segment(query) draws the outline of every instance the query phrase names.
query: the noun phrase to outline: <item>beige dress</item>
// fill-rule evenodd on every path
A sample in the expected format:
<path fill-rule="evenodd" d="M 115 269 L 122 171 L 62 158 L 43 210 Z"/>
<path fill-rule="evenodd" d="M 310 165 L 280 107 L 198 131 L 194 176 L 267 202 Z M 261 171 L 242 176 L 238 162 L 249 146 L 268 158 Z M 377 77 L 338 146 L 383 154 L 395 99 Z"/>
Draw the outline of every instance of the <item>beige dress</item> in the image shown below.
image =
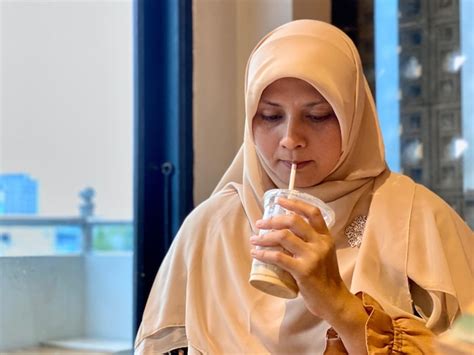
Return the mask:
<path fill-rule="evenodd" d="M 248 223 L 238 195 L 235 190 L 225 189 L 196 208 L 184 223 L 158 275 L 148 302 L 136 343 L 137 353 L 152 354 L 164 352 L 177 347 L 189 347 L 191 352 L 211 354 L 322 354 L 326 347 L 326 333 L 330 325 L 307 312 L 301 298 L 286 300 L 264 294 L 248 284 L 251 261 L 248 240 L 252 228 Z M 432 354 L 432 332 L 438 333 L 446 330 L 457 313 L 473 299 L 472 257 L 473 239 L 472 232 L 449 206 L 426 189 L 399 175 L 392 174 L 374 194 L 360 248 L 351 248 L 346 240 L 338 243 L 338 256 L 341 275 L 349 288 L 362 297 L 369 316 L 366 334 L 369 353 Z M 410 222 L 406 230 L 399 230 L 399 240 L 387 240 L 385 231 L 374 228 L 373 218 L 391 219 L 390 201 L 393 193 L 403 196 L 410 215 Z M 344 347 L 336 340 L 329 340 L 327 352 L 331 353 Z M 398 291 L 386 295 L 384 284 L 391 284 L 390 289 Z M 409 198 L 399 191 L 412 188 L 413 193 Z M 386 310 L 374 299 L 376 295 L 385 301 Z M 417 234 L 406 233 L 411 229 L 417 230 Z"/>

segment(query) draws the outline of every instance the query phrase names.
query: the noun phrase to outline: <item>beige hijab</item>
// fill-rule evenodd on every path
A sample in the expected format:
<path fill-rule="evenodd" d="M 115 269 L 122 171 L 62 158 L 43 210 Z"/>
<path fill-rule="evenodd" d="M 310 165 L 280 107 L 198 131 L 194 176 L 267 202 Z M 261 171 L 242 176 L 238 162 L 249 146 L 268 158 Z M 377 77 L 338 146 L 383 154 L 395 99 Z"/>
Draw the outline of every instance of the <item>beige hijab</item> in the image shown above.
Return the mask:
<path fill-rule="evenodd" d="M 328 203 L 336 213 L 336 223 L 331 231 L 336 240 L 341 275 L 352 292 L 366 292 L 376 299 L 392 317 L 413 317 L 413 299 L 430 328 L 441 331 L 447 327 L 459 310 L 464 309 L 473 298 L 472 254 L 474 245 L 472 232 L 452 209 L 432 193 L 403 176 L 390 173 L 385 165 L 382 141 L 372 97 L 363 74 L 359 56 L 353 44 L 345 34 L 331 25 L 317 21 L 301 20 L 281 26 L 265 37 L 253 51 L 249 60 L 245 88 L 246 120 L 244 144 L 211 198 L 196 208 L 186 220 L 161 266 L 147 304 L 136 342 L 137 353 L 153 354 L 188 345 L 191 353 L 322 353 L 328 324 L 307 311 L 301 298 L 285 300 L 264 294 L 248 284 L 251 261 L 248 237 L 256 230 L 254 223 L 262 214 L 262 198 L 265 191 L 276 186 L 285 187 L 284 183 L 271 173 L 259 157 L 252 139 L 252 120 L 262 91 L 272 82 L 282 77 L 295 77 L 306 81 L 315 87 L 331 104 L 340 123 L 342 138 L 342 155 L 335 168 L 321 184 L 301 190 L 316 196 Z M 349 248 L 343 229 L 358 215 L 369 215 L 360 248 Z M 416 292 L 410 289 L 409 278 L 417 285 Z"/>
<path fill-rule="evenodd" d="M 255 114 L 261 94 L 268 85 L 280 78 L 292 77 L 304 80 L 314 86 L 330 103 L 338 118 L 342 136 L 342 155 L 336 166 L 322 184 L 308 188 L 297 188 L 327 202 L 336 212 L 336 224 L 332 232 L 340 235 L 347 223 L 351 221 L 355 214 L 367 214 L 368 203 L 372 189 L 374 178 L 386 170 L 383 145 L 372 96 L 365 78 L 358 53 L 351 40 L 340 30 L 324 22 L 303 20 L 292 22 L 278 28 L 263 38 L 253 51 L 247 65 L 245 88 L 245 101 L 246 121 L 243 147 L 214 191 L 218 191 L 231 183 L 239 192 L 244 208 L 252 224 L 262 215 L 262 198 L 265 191 L 275 187 L 284 188 L 285 184 L 275 176 L 259 157 L 252 138 L 252 120 Z"/>

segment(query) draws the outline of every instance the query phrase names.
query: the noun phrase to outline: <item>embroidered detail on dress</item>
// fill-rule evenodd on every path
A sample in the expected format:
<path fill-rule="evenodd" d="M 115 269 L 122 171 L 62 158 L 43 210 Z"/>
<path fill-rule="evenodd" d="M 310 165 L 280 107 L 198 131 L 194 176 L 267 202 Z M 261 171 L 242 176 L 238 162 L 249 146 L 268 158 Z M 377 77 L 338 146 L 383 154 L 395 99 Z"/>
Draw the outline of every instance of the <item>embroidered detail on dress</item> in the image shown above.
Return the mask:
<path fill-rule="evenodd" d="M 348 239 L 348 243 L 352 248 L 359 247 L 362 241 L 362 237 L 364 232 L 365 226 L 367 220 L 367 216 L 364 216 L 360 215 L 355 218 L 350 225 L 348 225 L 345 229 L 345 234 Z"/>

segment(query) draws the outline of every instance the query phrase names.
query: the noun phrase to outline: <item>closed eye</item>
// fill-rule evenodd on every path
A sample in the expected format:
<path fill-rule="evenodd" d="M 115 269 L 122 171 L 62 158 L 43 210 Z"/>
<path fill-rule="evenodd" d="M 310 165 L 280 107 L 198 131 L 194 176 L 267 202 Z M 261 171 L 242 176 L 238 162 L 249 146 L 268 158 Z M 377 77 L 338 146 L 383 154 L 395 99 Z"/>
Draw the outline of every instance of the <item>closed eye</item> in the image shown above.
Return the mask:
<path fill-rule="evenodd" d="M 332 118 L 335 115 L 332 113 L 328 113 L 330 114 L 322 115 L 307 115 L 306 117 L 310 119 L 311 121 L 318 122 L 322 122 Z"/>
<path fill-rule="evenodd" d="M 269 122 L 277 121 L 283 118 L 283 116 L 281 115 L 268 115 L 260 114 L 261 119 L 262 119 L 266 121 L 271 121 Z"/>

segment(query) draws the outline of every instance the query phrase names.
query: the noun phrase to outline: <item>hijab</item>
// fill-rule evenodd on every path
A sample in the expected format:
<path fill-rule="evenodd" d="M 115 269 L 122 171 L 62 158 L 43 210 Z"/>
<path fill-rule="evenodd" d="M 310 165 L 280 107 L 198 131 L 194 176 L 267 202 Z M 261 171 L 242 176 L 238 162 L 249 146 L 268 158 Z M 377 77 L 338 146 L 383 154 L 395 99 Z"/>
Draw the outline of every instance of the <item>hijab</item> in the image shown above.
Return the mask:
<path fill-rule="evenodd" d="M 286 188 L 285 183 L 269 169 L 259 155 L 253 140 L 252 123 L 262 93 L 267 86 L 279 79 L 289 77 L 300 79 L 309 83 L 322 94 L 332 107 L 339 122 L 342 138 L 342 153 L 335 167 L 322 183 L 311 187 L 297 189 L 315 196 L 329 204 L 336 211 L 336 223 L 332 230 L 333 234 L 341 235 L 347 224 L 351 222 L 355 214 L 366 214 L 375 177 L 388 170 L 384 158 L 384 149 L 373 98 L 363 72 L 359 55 L 353 43 L 345 33 L 333 26 L 323 22 L 308 20 L 299 20 L 284 25 L 276 29 L 261 40 L 251 54 L 247 65 L 245 83 L 245 109 L 246 115 L 243 146 L 216 188 L 215 192 L 232 186 L 237 189 L 247 215 L 252 224 L 262 216 L 262 201 L 264 192 L 272 188 Z"/>
<path fill-rule="evenodd" d="M 322 353 L 329 324 L 308 312 L 301 297 L 287 301 L 262 293 L 247 284 L 251 264 L 249 235 L 257 232 L 254 222 L 262 216 L 262 201 L 264 192 L 274 187 L 286 188 L 285 184 L 264 163 L 257 151 L 252 136 L 252 124 L 263 89 L 278 79 L 289 77 L 305 80 L 321 93 L 333 108 L 341 129 L 342 153 L 335 167 L 322 182 L 315 186 L 297 189 L 323 199 L 336 213 L 336 223 L 330 230 L 336 241 L 341 275 L 352 293 L 364 292 L 376 299 L 391 317 L 413 317 L 413 300 L 410 291 L 409 279 L 414 281 L 429 306 L 426 313 L 427 325 L 434 329 L 444 321 L 448 324 L 473 298 L 472 289 L 465 287 L 472 283 L 472 261 L 473 239 L 472 232 L 454 211 L 435 195 L 406 177 L 391 173 L 385 164 L 383 143 L 372 96 L 363 73 L 359 55 L 352 41 L 341 31 L 330 24 L 311 20 L 298 20 L 281 26 L 264 37 L 251 53 L 247 66 L 245 82 L 245 129 L 243 145 L 210 198 L 197 207 L 186 219 L 160 268 L 148 300 L 136 342 L 137 353 L 158 353 L 186 345 L 191 353 L 279 353 Z M 360 248 L 350 248 L 344 237 L 344 229 L 358 215 L 368 216 Z"/>
<path fill-rule="evenodd" d="M 364 233 L 364 240 L 355 259 L 351 259 L 345 265 L 356 263 L 350 280 L 352 292 L 369 292 L 393 315 L 409 315 L 414 307 L 410 291 L 409 278 L 432 292 L 431 298 L 435 299 L 440 292 L 447 295 L 449 322 L 453 320 L 458 309 L 465 309 L 474 299 L 473 290 L 466 287 L 464 282 L 445 273 L 457 270 L 453 275 L 463 273 L 471 283 L 473 279 L 472 257 L 441 261 L 451 252 L 451 257 L 455 259 L 457 252 L 472 254 L 474 238 L 472 231 L 444 201 L 407 177 L 390 172 L 385 162 L 383 141 L 373 97 L 364 74 L 359 54 L 352 40 L 341 30 L 325 22 L 310 20 L 298 20 L 280 26 L 263 38 L 252 51 L 246 68 L 245 87 L 245 109 L 246 115 L 243 145 L 214 192 L 231 187 L 237 190 L 244 209 L 255 233 L 254 222 L 262 216 L 263 193 L 270 188 L 286 188 L 285 184 L 265 164 L 258 153 L 253 140 L 252 123 L 262 93 L 266 87 L 278 79 L 292 77 L 306 81 L 321 93 L 334 110 L 340 126 L 342 142 L 342 154 L 334 169 L 322 182 L 315 186 L 297 189 L 317 197 L 325 202 L 336 212 L 336 223 L 330 230 L 338 246 L 347 242 L 344 231 L 356 217 L 369 215 Z M 422 257 L 408 259 L 409 249 L 436 241 L 437 236 L 459 247 L 450 248 L 439 244 L 438 248 L 430 247 L 422 265 Z M 437 208 L 449 210 L 450 221 L 442 221 L 426 214 Z M 431 272 L 438 265 L 436 277 Z M 415 196 L 423 196 L 421 203 Z M 420 251 L 412 250 L 411 256 Z"/>

